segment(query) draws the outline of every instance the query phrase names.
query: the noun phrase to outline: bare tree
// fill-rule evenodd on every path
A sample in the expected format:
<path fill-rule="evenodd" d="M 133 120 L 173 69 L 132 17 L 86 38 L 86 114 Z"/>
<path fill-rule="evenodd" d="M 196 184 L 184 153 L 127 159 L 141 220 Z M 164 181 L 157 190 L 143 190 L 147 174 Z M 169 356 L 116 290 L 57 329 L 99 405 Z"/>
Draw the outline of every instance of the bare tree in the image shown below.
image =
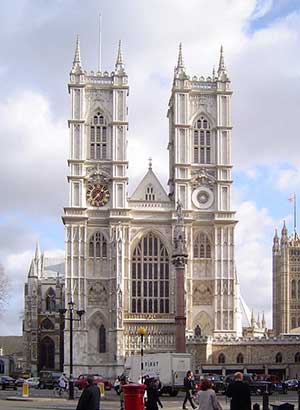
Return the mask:
<path fill-rule="evenodd" d="M 9 281 L 8 277 L 5 273 L 3 266 L 0 263 L 0 312 L 3 310 L 6 304 L 8 299 L 9 287 Z"/>

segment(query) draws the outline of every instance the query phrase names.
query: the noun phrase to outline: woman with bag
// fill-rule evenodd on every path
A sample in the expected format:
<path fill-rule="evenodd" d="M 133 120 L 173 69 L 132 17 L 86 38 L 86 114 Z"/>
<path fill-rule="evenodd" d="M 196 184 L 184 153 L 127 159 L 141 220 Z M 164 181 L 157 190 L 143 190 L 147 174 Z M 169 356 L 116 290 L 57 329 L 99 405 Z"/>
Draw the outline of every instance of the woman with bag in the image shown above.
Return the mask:
<path fill-rule="evenodd" d="M 198 409 L 196 410 L 222 410 L 222 408 L 220 404 L 217 399 L 215 391 L 212 389 L 210 381 L 206 379 L 204 379 L 201 383 L 200 390 L 197 395 Z"/>

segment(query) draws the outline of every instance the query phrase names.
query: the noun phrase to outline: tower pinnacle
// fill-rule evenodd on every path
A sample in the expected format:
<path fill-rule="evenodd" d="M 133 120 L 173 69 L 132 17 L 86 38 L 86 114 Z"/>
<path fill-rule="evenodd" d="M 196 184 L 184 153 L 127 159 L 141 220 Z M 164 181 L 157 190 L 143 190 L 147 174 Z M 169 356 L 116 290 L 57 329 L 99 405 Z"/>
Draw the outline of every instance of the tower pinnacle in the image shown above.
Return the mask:
<path fill-rule="evenodd" d="M 180 69 L 184 69 L 183 57 L 182 52 L 182 44 L 180 41 L 179 46 L 178 60 L 177 65 L 177 70 Z"/>
<path fill-rule="evenodd" d="M 74 70 L 83 68 L 82 67 L 81 63 L 80 48 L 80 42 L 79 35 L 77 35 L 76 43 L 75 52 L 73 63 L 73 67 L 71 68 Z"/>
<path fill-rule="evenodd" d="M 228 80 L 227 73 L 224 61 L 223 48 L 223 47 L 221 44 L 220 53 L 219 64 L 218 71 L 217 73 L 220 80 Z"/>
<path fill-rule="evenodd" d="M 124 70 L 124 64 L 122 50 L 122 43 L 120 39 L 118 45 L 117 57 L 116 61 L 115 68 L 116 71 L 120 71 Z"/>

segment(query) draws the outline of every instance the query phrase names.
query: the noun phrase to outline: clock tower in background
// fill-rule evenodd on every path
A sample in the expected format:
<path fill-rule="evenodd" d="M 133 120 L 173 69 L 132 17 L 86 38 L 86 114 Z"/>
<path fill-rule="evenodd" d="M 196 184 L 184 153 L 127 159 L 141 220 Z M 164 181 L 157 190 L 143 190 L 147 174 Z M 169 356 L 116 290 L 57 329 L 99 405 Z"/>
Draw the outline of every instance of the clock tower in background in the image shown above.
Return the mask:
<path fill-rule="evenodd" d="M 81 62 L 79 38 L 78 38 L 68 87 L 71 100 L 71 118 L 69 122 L 70 137 L 69 164 L 69 206 L 64 209 L 63 221 L 65 226 L 66 260 L 66 279 L 65 288 L 66 303 L 73 300 L 76 309 L 84 309 L 86 313 L 80 322 L 75 322 L 74 335 L 74 374 L 91 371 L 93 365 L 100 366 L 102 372 L 109 373 L 106 367 L 113 368 L 123 354 L 121 324 L 123 285 L 121 279 L 122 266 L 119 266 L 118 249 L 122 248 L 122 230 L 120 219 L 127 220 L 127 171 L 128 165 L 126 151 L 128 122 L 127 117 L 128 78 L 125 71 L 120 42 L 118 50 L 115 69 L 112 73 L 106 72 L 88 72 L 84 70 Z M 69 372 L 69 329 L 67 320 L 65 334 L 65 368 Z"/>

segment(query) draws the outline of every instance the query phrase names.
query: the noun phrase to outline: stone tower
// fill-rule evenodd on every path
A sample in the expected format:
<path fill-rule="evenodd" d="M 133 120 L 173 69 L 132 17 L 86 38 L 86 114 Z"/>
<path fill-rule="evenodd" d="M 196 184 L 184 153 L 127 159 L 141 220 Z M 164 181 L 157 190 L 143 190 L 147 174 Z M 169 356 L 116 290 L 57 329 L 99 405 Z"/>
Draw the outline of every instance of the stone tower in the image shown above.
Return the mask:
<path fill-rule="evenodd" d="M 65 208 L 63 219 L 66 237 L 66 303 L 72 300 L 76 305 L 75 309 L 84 309 L 86 313 L 80 323 L 75 323 L 74 336 L 74 375 L 91 370 L 107 373 L 118 363 L 118 358 L 123 355 L 121 325 L 123 284 L 121 280 L 124 261 L 121 257 L 123 244 L 123 228 L 118 222 L 127 220 L 127 164 L 126 151 L 128 122 L 127 114 L 128 79 L 125 71 L 120 42 L 114 72 L 88 72 L 84 70 L 81 61 L 79 39 L 77 39 L 74 60 L 70 75 L 69 90 L 71 101 L 71 117 L 69 121 L 70 137 L 69 164 L 69 206 Z M 67 321 L 65 336 L 65 362 L 67 372 L 69 364 L 69 334 Z"/>
<path fill-rule="evenodd" d="M 237 319 L 238 306 L 236 297 L 238 293 L 234 259 L 234 247 L 235 213 L 231 207 L 232 164 L 231 159 L 231 99 L 232 93 L 230 81 L 225 67 L 222 46 L 221 48 L 218 71 L 207 78 L 188 75 L 184 65 L 181 44 L 175 72 L 168 113 L 169 123 L 169 185 L 171 197 L 175 202 L 180 201 L 183 207 L 183 214 L 187 232 L 187 242 L 189 259 L 186 273 L 187 329 L 192 333 L 197 327 L 197 333 L 214 335 L 227 334 L 241 334 L 241 324 Z"/>
<path fill-rule="evenodd" d="M 300 270 L 300 241 L 296 229 L 290 238 L 284 221 L 284 224 L 281 233 L 281 238 L 279 238 L 276 229 L 273 241 L 273 327 L 276 335 L 283 333 L 288 333 L 293 329 L 300 326 L 300 282 L 299 278 Z"/>

